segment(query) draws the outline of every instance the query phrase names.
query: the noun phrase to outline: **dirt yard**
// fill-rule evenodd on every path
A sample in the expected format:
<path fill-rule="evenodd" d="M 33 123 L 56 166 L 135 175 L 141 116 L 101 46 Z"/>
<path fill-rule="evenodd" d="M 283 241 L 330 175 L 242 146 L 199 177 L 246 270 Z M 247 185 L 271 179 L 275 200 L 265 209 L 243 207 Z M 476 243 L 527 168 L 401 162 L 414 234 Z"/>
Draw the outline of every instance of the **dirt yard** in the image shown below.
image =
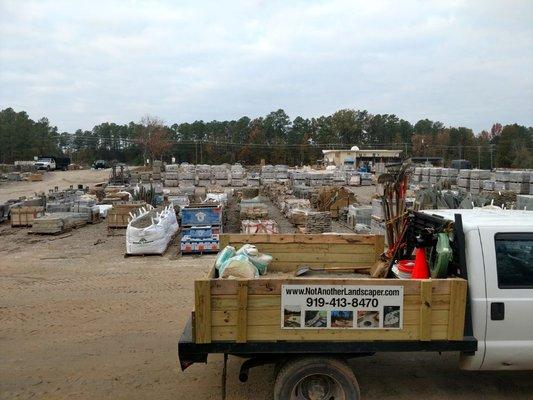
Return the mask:
<path fill-rule="evenodd" d="M 124 236 L 107 236 L 104 223 L 89 226 L 58 236 L 29 236 L 27 228 L 14 229 L 5 223 L 0 225 L 0 399 L 219 399 L 222 362 L 221 356 L 211 356 L 207 365 L 194 365 L 184 372 L 180 371 L 177 356 L 177 341 L 193 306 L 193 280 L 204 275 L 214 260 L 214 256 L 180 257 L 173 246 L 164 257 L 124 258 Z M 530 373 L 520 372 L 480 373 L 457 370 L 457 354 L 406 353 L 402 354 L 385 354 L 355 360 L 351 363 L 358 378 L 364 399 L 505 399 L 533 399 L 533 383 Z M 239 358 L 230 357 L 228 376 L 228 399 L 271 399 L 273 367 L 252 368 L 248 383 L 238 383 Z M 18 197 L 25 190 L 29 194 L 43 186 L 24 182 L 0 187 L 0 198 Z M 78 184 L 79 174 L 59 173 L 50 182 Z M 104 172 L 78 171 L 95 183 L 108 175 Z"/>
<path fill-rule="evenodd" d="M 43 177 L 43 181 L 35 182 L 20 181 L 8 182 L 0 182 L 0 203 L 4 202 L 10 199 L 18 198 L 22 196 L 31 196 L 38 192 L 45 192 L 57 186 L 61 189 L 69 188 L 72 184 L 75 188 L 79 184 L 90 185 L 101 182 L 107 181 L 110 173 L 110 169 L 102 169 L 98 170 L 55 171 L 44 172 Z"/>

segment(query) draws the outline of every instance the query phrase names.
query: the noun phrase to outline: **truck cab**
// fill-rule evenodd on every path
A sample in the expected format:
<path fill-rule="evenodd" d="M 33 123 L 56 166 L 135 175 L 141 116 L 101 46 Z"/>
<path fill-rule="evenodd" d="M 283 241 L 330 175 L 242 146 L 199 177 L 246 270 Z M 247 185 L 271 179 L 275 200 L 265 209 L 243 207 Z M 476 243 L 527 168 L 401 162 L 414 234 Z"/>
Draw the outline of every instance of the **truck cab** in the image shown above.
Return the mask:
<path fill-rule="evenodd" d="M 473 354 L 462 353 L 459 367 L 469 370 L 533 370 L 533 211 L 474 209 L 472 210 L 433 210 L 425 212 L 453 221 L 455 214 L 461 214 L 465 241 L 465 250 L 470 307 L 471 311 L 473 335 L 478 340 L 478 350 Z"/>
<path fill-rule="evenodd" d="M 56 164 L 55 159 L 54 159 L 50 157 L 39 157 L 35 163 L 34 164 L 37 169 L 44 170 L 48 170 L 48 171 L 57 169 L 56 168 Z"/>

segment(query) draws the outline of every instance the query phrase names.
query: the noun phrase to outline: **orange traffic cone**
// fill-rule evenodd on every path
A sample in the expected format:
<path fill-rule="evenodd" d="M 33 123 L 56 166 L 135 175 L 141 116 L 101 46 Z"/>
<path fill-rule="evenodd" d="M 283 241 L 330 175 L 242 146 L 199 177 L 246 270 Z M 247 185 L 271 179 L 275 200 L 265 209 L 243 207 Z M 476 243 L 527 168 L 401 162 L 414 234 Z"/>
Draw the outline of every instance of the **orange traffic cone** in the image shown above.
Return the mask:
<path fill-rule="evenodd" d="M 411 279 L 426 279 L 430 278 L 429 267 L 426 260 L 425 248 L 417 248 L 415 258 L 415 263 L 412 274 Z"/>

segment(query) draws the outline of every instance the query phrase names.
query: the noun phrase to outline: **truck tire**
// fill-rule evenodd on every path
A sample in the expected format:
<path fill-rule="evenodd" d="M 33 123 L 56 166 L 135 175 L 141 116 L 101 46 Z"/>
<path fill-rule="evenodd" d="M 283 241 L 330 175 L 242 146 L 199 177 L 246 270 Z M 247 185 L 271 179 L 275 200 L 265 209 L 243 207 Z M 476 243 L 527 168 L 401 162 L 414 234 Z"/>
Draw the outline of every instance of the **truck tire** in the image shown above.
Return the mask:
<path fill-rule="evenodd" d="M 338 358 L 317 356 L 315 357 L 306 357 L 293 359 L 284 364 L 280 369 L 276 376 L 274 388 L 274 400 L 360 400 L 360 392 L 358 383 L 352 370 L 344 360 Z"/>

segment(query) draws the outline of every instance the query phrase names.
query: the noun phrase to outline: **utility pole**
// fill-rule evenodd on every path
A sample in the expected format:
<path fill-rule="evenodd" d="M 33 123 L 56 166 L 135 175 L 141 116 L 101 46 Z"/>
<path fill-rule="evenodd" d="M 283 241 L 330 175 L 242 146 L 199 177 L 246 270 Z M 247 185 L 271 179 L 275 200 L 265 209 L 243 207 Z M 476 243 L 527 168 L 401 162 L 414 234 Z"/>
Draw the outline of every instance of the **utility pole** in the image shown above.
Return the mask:
<path fill-rule="evenodd" d="M 492 171 L 493 167 L 493 144 L 490 144 L 490 168 Z"/>
<path fill-rule="evenodd" d="M 480 160 L 481 146 L 478 146 L 478 169 L 480 169 Z"/>
<path fill-rule="evenodd" d="M 195 140 L 195 163 L 197 166 L 198 162 L 198 155 L 197 140 Z"/>

